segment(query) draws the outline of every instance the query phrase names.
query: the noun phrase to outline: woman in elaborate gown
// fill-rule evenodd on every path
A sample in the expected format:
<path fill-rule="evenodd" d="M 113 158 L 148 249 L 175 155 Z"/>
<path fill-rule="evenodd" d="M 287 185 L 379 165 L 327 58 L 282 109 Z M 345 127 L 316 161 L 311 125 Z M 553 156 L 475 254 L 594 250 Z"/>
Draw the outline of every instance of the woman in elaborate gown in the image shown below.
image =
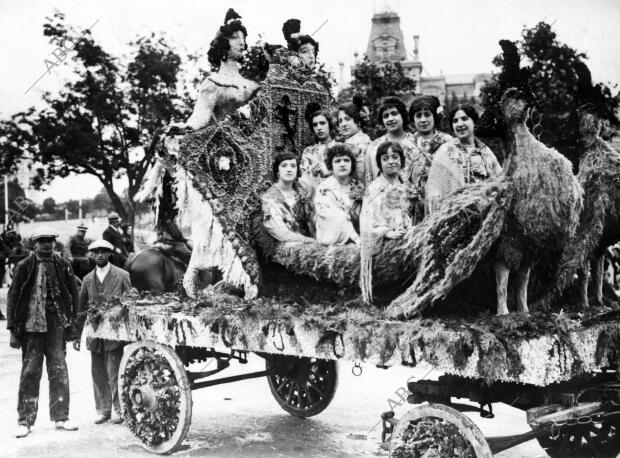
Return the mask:
<path fill-rule="evenodd" d="M 359 191 L 361 186 L 356 177 L 356 158 L 350 146 L 342 144 L 338 144 L 327 149 L 326 166 L 333 174 L 322 182 L 318 187 L 314 197 L 316 237 L 317 242 L 326 245 L 341 245 L 349 243 L 359 244 L 360 238 L 354 226 L 357 206 L 354 197 Z"/>
<path fill-rule="evenodd" d="M 426 95 L 414 97 L 409 109 L 409 118 L 415 128 L 413 135 L 414 145 L 414 152 L 412 156 L 412 163 L 411 181 L 417 197 L 414 213 L 414 224 L 418 223 L 428 214 L 425 193 L 428 176 L 434 155 L 441 146 L 452 139 L 450 135 L 438 130 L 443 110 L 437 97 Z"/>
<path fill-rule="evenodd" d="M 275 182 L 262 196 L 262 205 L 263 225 L 267 232 L 279 242 L 314 242 L 314 239 L 303 234 L 304 220 L 304 206 L 301 201 L 301 193 L 294 187 L 300 171 L 297 157 L 292 153 L 282 153 L 274 159 L 273 172 Z"/>
<path fill-rule="evenodd" d="M 412 215 L 413 197 L 412 186 L 410 182 L 402 178 L 401 173 L 406 164 L 406 160 L 403 148 L 398 142 L 384 142 L 378 148 L 375 161 L 380 175 L 366 189 L 360 218 L 361 238 L 361 263 L 360 286 L 364 300 L 368 302 L 372 299 L 372 258 L 381 250 L 383 239 L 400 239 L 413 225 Z"/>
<path fill-rule="evenodd" d="M 379 122 L 386 128 L 386 134 L 374 140 L 369 146 L 367 150 L 365 164 L 365 183 L 367 187 L 379 175 L 380 171 L 377 165 L 376 157 L 379 146 L 386 142 L 394 142 L 398 143 L 402 146 L 405 157 L 405 164 L 400 173 L 402 178 L 407 181 L 411 180 L 412 153 L 415 145 L 413 135 L 405 129 L 409 122 L 407 110 L 403 102 L 399 99 L 395 97 L 386 97 L 381 102 L 378 113 Z"/>
<path fill-rule="evenodd" d="M 364 117 L 368 112 L 368 108 L 363 105 L 363 101 L 358 97 L 354 97 L 353 101 L 339 106 L 337 118 L 339 132 L 343 139 L 345 144 L 352 146 L 356 159 L 356 173 L 358 178 L 363 182 L 365 175 L 365 159 L 367 150 L 371 140 L 369 136 L 363 132 L 362 127 L 364 123 Z"/>
<path fill-rule="evenodd" d="M 444 143 L 438 150 L 433 159 L 429 174 L 426 192 L 428 212 L 432 213 L 439 208 L 443 199 L 448 195 L 467 185 L 487 180 L 500 174 L 502 170 L 501 166 L 492 151 L 474 135 L 474 128 L 479 119 L 479 115 L 472 105 L 459 105 L 451 111 L 449 119 L 456 138 Z"/>

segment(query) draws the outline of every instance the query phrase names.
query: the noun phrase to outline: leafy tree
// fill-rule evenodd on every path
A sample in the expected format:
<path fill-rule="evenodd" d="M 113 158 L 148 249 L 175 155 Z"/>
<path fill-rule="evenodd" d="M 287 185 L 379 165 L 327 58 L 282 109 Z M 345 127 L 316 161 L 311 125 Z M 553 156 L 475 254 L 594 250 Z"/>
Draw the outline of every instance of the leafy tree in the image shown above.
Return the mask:
<path fill-rule="evenodd" d="M 45 183 L 55 177 L 65 177 L 72 173 L 93 175 L 100 180 L 114 207 L 123 219 L 134 221 L 133 199 L 153 158 L 153 152 L 141 145 L 148 145 L 155 131 L 173 120 L 186 119 L 191 107 L 188 90 L 181 78 L 182 59 L 163 37 L 153 34 L 130 43 L 131 54 L 122 61 L 108 53 L 94 40 L 89 30 L 79 30 L 65 23 L 64 14 L 57 12 L 44 25 L 44 34 L 56 48 L 56 57 L 66 51 L 64 59 L 59 58 L 55 65 L 69 65 L 72 75 L 58 94 L 44 93 L 43 98 L 44 106 L 42 110 L 29 109 L 0 124 L 0 146 L 2 157 L 0 164 L 8 169 L 19 156 L 41 162 L 45 167 L 39 171 L 38 184 Z M 124 204 L 122 194 L 113 180 L 124 176 L 127 181 Z"/>
<path fill-rule="evenodd" d="M 362 96 L 370 111 L 370 120 L 373 125 L 366 129 L 371 136 L 376 136 L 383 127 L 376 123 L 378 105 L 381 99 L 388 95 L 399 96 L 408 99 L 413 95 L 416 85 L 415 81 L 408 76 L 402 66 L 398 63 L 383 63 L 379 64 L 366 58 L 353 68 L 350 87 L 340 93 L 337 99 L 341 102 L 350 101 L 354 95 Z"/>
<path fill-rule="evenodd" d="M 558 41 L 555 33 L 549 24 L 541 22 L 532 28 L 524 28 L 521 40 L 515 43 L 507 40 L 500 40 L 502 54 L 496 57 L 492 63 L 501 69 L 481 90 L 482 103 L 486 110 L 479 125 L 479 133 L 483 136 L 496 136 L 501 134 L 504 128 L 499 111 L 499 102 L 504 91 L 510 87 L 517 87 L 527 95 L 538 113 L 533 114 L 529 122 L 531 127 L 540 121 L 542 128 L 540 139 L 546 144 L 556 148 L 576 164 L 579 158 L 579 141 L 576 109 L 585 102 L 593 102 L 607 113 L 608 119 L 615 123 L 619 122 L 614 112 L 618 106 L 618 96 L 613 96 L 609 87 L 601 83 L 594 85 L 586 62 L 586 55 Z"/>
<path fill-rule="evenodd" d="M 56 204 L 55 200 L 51 197 L 48 197 L 43 201 L 42 206 L 42 210 L 44 213 L 53 214 L 56 212 Z"/>

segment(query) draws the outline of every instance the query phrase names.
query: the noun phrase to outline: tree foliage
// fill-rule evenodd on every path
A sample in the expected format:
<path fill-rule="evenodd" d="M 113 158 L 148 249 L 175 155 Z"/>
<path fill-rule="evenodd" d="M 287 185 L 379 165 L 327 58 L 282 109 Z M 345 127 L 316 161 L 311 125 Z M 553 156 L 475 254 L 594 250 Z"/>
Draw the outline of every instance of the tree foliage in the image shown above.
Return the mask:
<path fill-rule="evenodd" d="M 406 99 L 410 99 L 414 94 L 416 83 L 406 73 L 405 69 L 398 63 L 376 63 L 366 57 L 352 69 L 352 77 L 349 88 L 338 95 L 339 102 L 349 102 L 355 94 L 361 96 L 370 110 L 370 119 L 373 125 L 366 131 L 376 134 L 384 128 L 376 122 L 377 116 L 377 109 L 380 101 L 384 96 L 392 95 Z"/>
<path fill-rule="evenodd" d="M 153 158 L 153 153 L 142 145 L 148 145 L 155 130 L 174 120 L 186 119 L 191 107 L 188 91 L 181 77 L 182 58 L 167 42 L 164 36 L 152 34 L 129 43 L 131 54 L 121 60 L 106 52 L 94 39 L 89 30 L 79 30 L 65 23 L 64 15 L 58 11 L 44 25 L 44 34 L 56 48 L 55 56 L 60 56 L 55 65 L 68 65 L 72 74 L 61 90 L 54 94 L 47 92 L 43 95 L 44 108 L 40 110 L 30 109 L 0 124 L 0 135 L 4 140 L 0 145 L 2 156 L 1 165 L 9 170 L 17 158 L 26 157 L 43 164 L 36 184 L 42 184 L 56 177 L 65 177 L 72 173 L 93 175 L 98 178 L 107 192 L 114 207 L 124 219 L 134 219 L 133 199 Z M 113 179 L 126 177 L 126 205 Z"/>
<path fill-rule="evenodd" d="M 588 102 L 596 104 L 607 116 L 610 121 L 617 123 L 615 111 L 618 106 L 618 96 L 613 96 L 609 87 L 602 83 L 593 84 L 590 72 L 586 64 L 587 54 L 578 51 L 558 41 L 556 34 L 550 25 L 541 21 L 534 28 L 524 28 L 521 39 L 517 43 L 501 39 L 502 54 L 497 56 L 492 63 L 501 69 L 481 91 L 482 103 L 486 110 L 479 125 L 479 133 L 484 136 L 496 136 L 501 134 L 504 128 L 499 111 L 499 103 L 501 96 L 508 87 L 516 87 L 522 90 L 529 98 L 536 110 L 529 122 L 531 127 L 540 121 L 542 129 L 540 139 L 546 144 L 556 148 L 576 164 L 579 158 L 579 141 L 576 109 L 582 104 Z"/>

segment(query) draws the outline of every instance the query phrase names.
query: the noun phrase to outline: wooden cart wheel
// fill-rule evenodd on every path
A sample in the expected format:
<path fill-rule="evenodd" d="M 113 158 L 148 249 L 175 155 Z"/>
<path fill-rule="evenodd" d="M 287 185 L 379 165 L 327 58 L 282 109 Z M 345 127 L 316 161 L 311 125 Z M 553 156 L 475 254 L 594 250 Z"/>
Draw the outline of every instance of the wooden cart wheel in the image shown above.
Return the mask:
<path fill-rule="evenodd" d="M 489 446 L 480 430 L 472 420 L 453 408 L 440 404 L 425 404 L 412 409 L 401 418 L 395 428 L 390 443 L 390 458 L 407 458 L 425 455 L 428 450 L 432 449 L 438 452 L 431 456 L 455 456 L 454 451 L 458 450 L 460 454 L 458 456 L 470 458 L 491 458 L 492 454 Z"/>
<path fill-rule="evenodd" d="M 620 436 L 617 432 L 620 428 L 620 421 L 616 420 L 602 422 L 592 421 L 588 423 L 569 425 L 565 425 L 552 429 L 551 435 L 537 438 L 540 445 L 551 458 L 585 458 L 616 457 L 620 456 Z"/>
<path fill-rule="evenodd" d="M 271 355 L 266 357 L 266 368 L 274 373 L 267 377 L 271 392 L 281 407 L 291 415 L 302 418 L 314 416 L 323 411 L 332 401 L 338 382 L 337 362 L 333 360 L 327 360 L 312 358 L 301 358 L 289 356 Z"/>
<path fill-rule="evenodd" d="M 127 427 L 140 439 L 147 450 L 160 454 L 171 453 L 179 448 L 185 438 L 191 422 L 192 408 L 192 401 L 190 383 L 182 361 L 171 347 L 150 341 L 143 341 L 130 344 L 125 348 L 119 371 L 119 395 L 123 419 Z"/>

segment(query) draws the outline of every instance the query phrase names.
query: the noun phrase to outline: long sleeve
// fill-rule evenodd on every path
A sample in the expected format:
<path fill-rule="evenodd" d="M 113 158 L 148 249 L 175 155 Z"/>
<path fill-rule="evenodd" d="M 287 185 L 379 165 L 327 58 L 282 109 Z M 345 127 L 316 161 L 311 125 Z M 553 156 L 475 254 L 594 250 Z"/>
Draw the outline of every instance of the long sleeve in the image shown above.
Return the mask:
<path fill-rule="evenodd" d="M 274 197 L 274 192 L 273 187 L 267 191 L 262 200 L 263 226 L 272 237 L 281 242 L 314 241 L 313 239 L 293 230 L 297 225 L 295 217 L 283 199 Z"/>
<path fill-rule="evenodd" d="M 77 319 L 78 327 L 77 338 L 80 339 L 85 325 L 87 314 L 89 302 L 88 289 L 89 283 L 87 279 L 85 279 L 81 286 L 79 295 L 78 308 Z"/>

